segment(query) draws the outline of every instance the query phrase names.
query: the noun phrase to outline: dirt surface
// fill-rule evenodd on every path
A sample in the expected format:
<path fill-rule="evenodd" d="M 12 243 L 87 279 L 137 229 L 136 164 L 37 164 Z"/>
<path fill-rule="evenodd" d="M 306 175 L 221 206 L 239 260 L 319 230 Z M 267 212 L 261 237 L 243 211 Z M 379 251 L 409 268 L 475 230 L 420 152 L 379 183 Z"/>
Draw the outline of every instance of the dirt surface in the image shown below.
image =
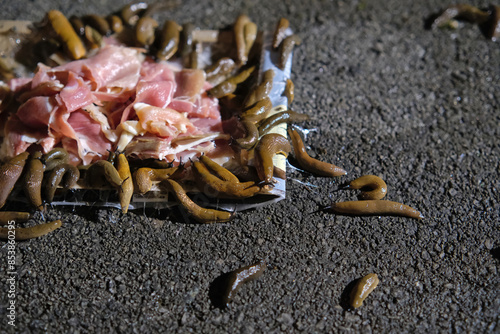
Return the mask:
<path fill-rule="evenodd" d="M 304 127 L 312 129 L 306 141 L 312 156 L 344 167 L 350 175 L 337 179 L 322 178 L 289 168 L 286 200 L 260 209 L 239 213 L 231 223 L 212 225 L 189 224 L 166 211 L 122 213 L 115 209 L 87 208 L 51 208 L 44 219 L 63 219 L 64 226 L 47 237 L 16 243 L 16 332 L 193 332 L 197 333 L 350 332 L 421 332 L 500 332 L 500 258 L 500 181 L 500 44 L 486 40 L 476 26 L 464 23 L 458 30 L 424 30 L 424 19 L 448 3 L 440 1 L 261 1 L 187 1 L 164 16 L 182 22 L 192 21 L 202 28 L 220 28 L 232 23 L 239 13 L 246 13 L 263 29 L 273 29 L 279 17 L 286 16 L 303 41 L 294 54 L 292 77 L 297 88 L 292 109 L 310 114 L 312 119 Z M 356 200 L 355 192 L 335 191 L 341 183 L 365 174 L 378 174 L 388 183 L 388 200 L 403 202 L 423 212 L 425 220 L 393 217 L 347 217 L 314 211 L 332 201 Z M 40 20 L 48 9 L 57 8 L 67 14 L 108 13 L 121 7 L 125 1 L 64 1 L 3 1 L 2 19 Z M 268 268 L 259 279 L 243 286 L 226 310 L 214 308 L 208 295 L 211 284 L 222 274 L 262 259 L 268 261 Z M 379 274 L 380 283 L 361 308 L 351 311 L 342 308 L 341 298 L 353 281 L 371 272 Z M 0 332 L 15 332 L 7 323 L 7 246 L 0 248 Z M 486 7 L 487 1 L 474 4 Z"/>

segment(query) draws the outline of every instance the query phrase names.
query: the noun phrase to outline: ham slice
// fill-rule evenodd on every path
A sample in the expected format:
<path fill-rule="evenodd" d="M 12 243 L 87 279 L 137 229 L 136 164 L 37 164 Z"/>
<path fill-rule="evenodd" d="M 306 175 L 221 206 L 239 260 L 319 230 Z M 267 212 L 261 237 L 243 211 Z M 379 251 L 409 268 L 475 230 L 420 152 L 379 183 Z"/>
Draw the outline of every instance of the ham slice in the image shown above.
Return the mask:
<path fill-rule="evenodd" d="M 137 49 L 112 45 L 102 47 L 97 54 L 91 58 L 74 61 L 53 69 L 57 71 L 69 71 L 77 74 L 92 84 L 94 90 L 99 90 L 108 91 L 109 88 L 118 87 L 124 90 L 130 90 L 134 89 L 139 78 L 143 56 Z"/>
<path fill-rule="evenodd" d="M 71 62 L 52 68 L 40 64 L 33 78 L 11 80 L 9 87 L 17 103 L 1 106 L 6 108 L 2 113 L 6 122 L 0 157 L 12 156 L 37 145 L 46 152 L 56 146 L 62 146 L 70 152 L 72 164 L 87 163 L 107 157 L 109 151 L 119 148 L 131 156 L 143 158 L 176 159 L 185 158 L 202 152 L 207 153 L 215 148 L 214 140 L 221 137 L 222 129 L 218 100 L 207 96 L 206 92 L 211 86 L 205 80 L 205 73 L 201 70 L 186 69 L 169 62 L 156 62 L 143 56 L 139 49 L 126 47 L 113 43 L 103 47 L 92 57 Z"/>
<path fill-rule="evenodd" d="M 104 135 L 101 129 L 101 125 L 97 122 L 93 120 L 87 112 L 81 110 L 71 114 L 67 121 L 68 126 L 73 133 L 72 136 L 67 136 L 64 140 L 73 139 L 77 143 L 77 152 L 67 148 L 69 153 L 73 153 L 74 154 L 82 159 L 83 164 L 88 164 L 94 160 L 102 159 L 108 156 L 108 151 L 112 148 L 110 143 Z"/>
<path fill-rule="evenodd" d="M 43 128 L 47 129 L 52 111 L 57 104 L 56 100 L 52 97 L 41 96 L 37 96 L 29 99 L 21 105 L 17 111 L 17 116 L 20 122 L 22 122 L 27 127 L 35 129 L 39 128 Z"/>
<path fill-rule="evenodd" d="M 175 110 L 167 107 L 165 108 L 161 108 L 142 103 L 137 103 L 133 105 L 136 112 L 140 123 L 143 129 L 150 133 L 155 134 L 160 137 L 175 137 L 181 134 L 185 134 L 189 132 L 194 133 L 196 129 L 186 116 Z"/>

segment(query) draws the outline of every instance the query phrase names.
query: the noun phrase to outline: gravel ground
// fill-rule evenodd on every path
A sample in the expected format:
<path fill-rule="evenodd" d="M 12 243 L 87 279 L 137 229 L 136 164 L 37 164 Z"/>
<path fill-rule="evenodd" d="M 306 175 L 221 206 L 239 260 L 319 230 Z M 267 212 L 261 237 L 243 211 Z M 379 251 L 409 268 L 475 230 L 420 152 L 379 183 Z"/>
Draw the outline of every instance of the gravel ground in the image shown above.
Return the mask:
<path fill-rule="evenodd" d="M 303 41 L 294 54 L 292 77 L 297 88 L 292 108 L 312 115 L 306 127 L 315 130 L 306 138 L 312 156 L 343 166 L 350 174 L 340 179 L 320 178 L 289 168 L 286 199 L 270 206 L 238 214 L 232 223 L 212 225 L 189 224 L 164 211 L 134 212 L 125 215 L 115 209 L 52 208 L 45 218 L 64 220 L 64 226 L 49 236 L 17 244 L 16 332 L 194 332 L 198 333 L 347 332 L 449 332 L 499 332 L 500 300 L 500 206 L 499 202 L 500 174 L 500 46 L 484 38 L 477 27 L 466 23 L 457 30 L 425 31 L 424 19 L 448 3 L 440 1 L 387 0 L 383 1 L 187 1 L 167 15 L 180 22 L 193 21 L 203 28 L 218 28 L 232 23 L 238 14 L 247 13 L 262 29 L 273 29 L 278 17 L 287 17 Z M 383 176 L 389 187 L 387 199 L 404 203 L 419 209 L 426 217 L 422 220 L 388 217 L 347 217 L 313 211 L 333 201 L 355 199 L 354 192 L 335 192 L 339 184 L 366 173 Z M 108 13 L 123 6 L 124 1 L 53 1 L 3 0 L 3 19 L 39 20 L 48 9 L 57 8 L 67 14 Z M 226 310 L 214 308 L 209 297 L 210 286 L 219 275 L 260 260 L 270 263 L 263 277 L 244 286 Z M 353 281 L 371 272 L 377 273 L 381 282 L 361 308 L 349 312 L 340 301 Z M 7 322 L 7 247 L 0 248 L 0 332 L 14 332 Z M 474 3 L 486 7 L 486 1 Z"/>

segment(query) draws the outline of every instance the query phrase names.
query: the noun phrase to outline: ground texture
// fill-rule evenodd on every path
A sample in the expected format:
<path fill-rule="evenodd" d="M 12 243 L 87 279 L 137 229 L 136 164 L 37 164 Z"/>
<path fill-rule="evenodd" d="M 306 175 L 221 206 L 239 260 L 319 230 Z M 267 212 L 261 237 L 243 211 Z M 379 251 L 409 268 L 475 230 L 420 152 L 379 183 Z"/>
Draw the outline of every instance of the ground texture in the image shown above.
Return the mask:
<path fill-rule="evenodd" d="M 433 332 L 499 332 L 500 300 L 500 202 L 500 44 L 486 40 L 476 26 L 466 23 L 457 30 L 424 30 L 424 19 L 449 3 L 441 1 L 388 0 L 384 1 L 188 1 L 163 16 L 182 22 L 192 21 L 202 28 L 219 28 L 232 23 L 239 13 L 246 13 L 263 29 L 273 30 L 278 18 L 286 16 L 303 41 L 294 54 L 292 75 L 297 93 L 291 108 L 311 116 L 305 127 L 313 130 L 306 141 L 312 156 L 344 167 L 350 174 L 342 179 L 319 178 L 289 167 L 286 199 L 270 206 L 238 214 L 230 224 L 202 225 L 187 223 L 166 212 L 132 212 L 125 215 L 114 209 L 51 208 L 45 219 L 63 219 L 64 226 L 49 236 L 17 244 L 17 332 L 193 332 L 198 333 L 349 332 L 378 333 Z M 351 217 L 315 212 L 322 204 L 356 198 L 355 192 L 335 192 L 339 184 L 366 173 L 383 176 L 389 187 L 387 199 L 402 202 L 419 209 L 426 217 L 422 220 L 387 217 Z M 121 7 L 126 1 L 3 1 L 2 19 L 40 20 L 48 9 L 57 8 L 67 14 L 109 13 Z M 244 286 L 226 310 L 214 308 L 209 298 L 210 285 L 219 275 L 261 259 L 267 260 L 270 266 L 261 278 Z M 378 273 L 380 284 L 360 308 L 352 312 L 342 307 L 341 298 L 350 283 L 370 272 Z M 6 246 L 0 249 L 0 332 L 14 332 L 6 323 L 7 289 Z M 486 7 L 485 1 L 474 4 Z"/>

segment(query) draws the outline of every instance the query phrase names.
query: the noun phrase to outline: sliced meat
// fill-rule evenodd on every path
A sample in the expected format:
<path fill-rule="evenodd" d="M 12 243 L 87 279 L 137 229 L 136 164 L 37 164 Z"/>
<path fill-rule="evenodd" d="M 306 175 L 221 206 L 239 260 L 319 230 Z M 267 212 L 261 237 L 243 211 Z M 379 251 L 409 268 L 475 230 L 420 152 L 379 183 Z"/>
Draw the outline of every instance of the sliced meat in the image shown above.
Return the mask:
<path fill-rule="evenodd" d="M 196 129 L 186 116 L 173 109 L 167 107 L 165 108 L 161 108 L 142 103 L 137 103 L 133 105 L 136 112 L 140 123 L 144 130 L 150 133 L 155 134 L 161 137 L 175 137 L 180 134 L 196 132 Z"/>
<path fill-rule="evenodd" d="M 204 85 L 206 76 L 205 71 L 198 69 L 183 69 L 175 74 L 177 85 L 174 97 L 184 97 L 188 99 L 194 103 L 195 98 L 202 93 L 202 89 Z"/>

